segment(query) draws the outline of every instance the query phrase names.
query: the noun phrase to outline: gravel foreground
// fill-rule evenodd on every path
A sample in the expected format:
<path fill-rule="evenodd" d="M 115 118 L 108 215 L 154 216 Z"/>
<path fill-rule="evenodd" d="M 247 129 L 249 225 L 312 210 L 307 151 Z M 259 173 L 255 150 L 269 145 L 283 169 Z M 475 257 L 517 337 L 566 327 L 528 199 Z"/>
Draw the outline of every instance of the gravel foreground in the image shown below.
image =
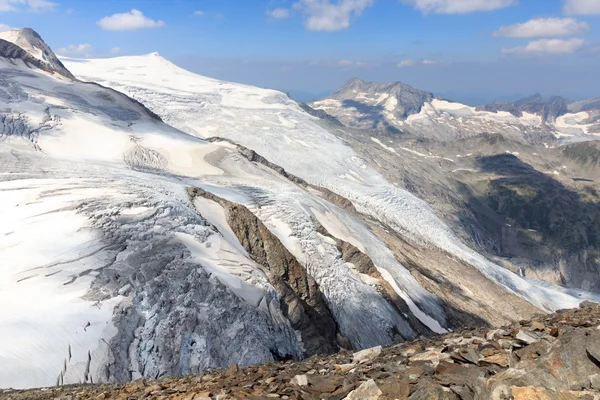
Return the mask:
<path fill-rule="evenodd" d="M 368 400 L 372 399 L 449 400 L 487 399 L 498 400 L 600 400 L 600 304 L 584 302 L 579 309 L 563 310 L 499 329 L 483 328 L 471 329 L 440 336 L 420 339 L 384 348 L 377 347 L 356 352 L 342 352 L 326 357 L 313 357 L 307 360 L 280 362 L 243 368 L 233 365 L 224 370 L 211 370 L 201 375 L 165 378 L 154 381 L 142 380 L 122 384 L 100 385 L 75 385 L 20 391 L 7 389 L 0 391 L 0 399 L 28 400 L 73 399 L 117 399 L 124 400 L 147 399 L 207 400 L 218 399 L 331 399 Z"/>

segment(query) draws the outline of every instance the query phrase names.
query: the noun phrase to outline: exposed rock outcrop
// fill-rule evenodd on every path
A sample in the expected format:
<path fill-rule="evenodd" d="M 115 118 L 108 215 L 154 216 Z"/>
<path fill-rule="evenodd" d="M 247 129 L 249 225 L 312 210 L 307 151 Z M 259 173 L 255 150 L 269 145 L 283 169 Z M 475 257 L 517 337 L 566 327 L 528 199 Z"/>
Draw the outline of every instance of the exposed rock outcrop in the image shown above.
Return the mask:
<path fill-rule="evenodd" d="M 316 282 L 299 262 L 281 243 L 252 212 L 242 205 L 228 201 L 198 188 L 189 188 L 189 194 L 192 200 L 196 197 L 202 197 L 216 202 L 223 207 L 229 225 L 241 244 L 256 263 L 263 269 L 269 281 L 281 297 L 281 308 L 285 316 L 290 320 L 292 327 L 300 332 L 307 355 L 332 353 L 338 349 L 338 339 L 336 322 L 325 302 Z M 342 343 L 347 347 L 347 343 L 341 338 Z"/>

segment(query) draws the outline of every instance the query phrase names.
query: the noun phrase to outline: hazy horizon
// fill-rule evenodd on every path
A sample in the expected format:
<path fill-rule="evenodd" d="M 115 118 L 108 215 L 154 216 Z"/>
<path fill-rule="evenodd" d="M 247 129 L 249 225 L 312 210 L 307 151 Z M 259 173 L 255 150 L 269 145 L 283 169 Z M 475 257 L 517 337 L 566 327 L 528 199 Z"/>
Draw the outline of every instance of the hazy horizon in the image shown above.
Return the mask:
<path fill-rule="evenodd" d="M 249 2 L 222 0 L 151 2 L 140 0 L 113 0 L 82 3 L 76 0 L 0 0 L 0 30 L 27 27 L 35 28 L 58 55 L 87 58 L 145 54 L 156 51 L 183 68 L 210 77 L 285 91 L 304 101 L 321 97 L 335 90 L 351 77 L 380 82 L 400 81 L 443 97 L 474 104 L 526 96 L 539 92 L 547 96 L 558 95 L 575 100 L 600 96 L 600 83 L 596 71 L 600 69 L 600 35 L 596 29 L 599 23 L 600 3 L 589 0 L 306 0 L 260 0 Z"/>

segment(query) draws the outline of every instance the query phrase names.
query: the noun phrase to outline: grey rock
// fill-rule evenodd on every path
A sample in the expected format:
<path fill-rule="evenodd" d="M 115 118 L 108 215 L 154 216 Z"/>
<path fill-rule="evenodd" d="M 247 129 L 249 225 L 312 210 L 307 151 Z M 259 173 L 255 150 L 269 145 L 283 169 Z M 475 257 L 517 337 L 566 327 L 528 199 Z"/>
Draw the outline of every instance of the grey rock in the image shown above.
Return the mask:
<path fill-rule="evenodd" d="M 515 337 L 518 340 L 526 344 L 532 344 L 538 342 L 541 338 L 542 337 L 534 332 L 523 330 L 521 328 Z"/>

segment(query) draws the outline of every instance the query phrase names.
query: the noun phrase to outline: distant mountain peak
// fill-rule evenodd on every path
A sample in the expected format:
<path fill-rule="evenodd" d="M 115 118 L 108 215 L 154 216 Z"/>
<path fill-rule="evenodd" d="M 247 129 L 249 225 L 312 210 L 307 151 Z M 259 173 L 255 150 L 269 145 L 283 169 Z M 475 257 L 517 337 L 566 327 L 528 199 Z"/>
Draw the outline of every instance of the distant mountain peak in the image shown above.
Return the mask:
<path fill-rule="evenodd" d="M 22 59 L 26 64 L 35 66 L 48 72 L 54 72 L 71 79 L 75 79 L 73 75 L 67 70 L 52 50 L 44 41 L 40 35 L 34 30 L 30 28 L 25 28 L 0 32 L 0 56 L 12 59 Z M 14 47 L 20 49 L 23 53 L 13 48 Z"/>
<path fill-rule="evenodd" d="M 432 101 L 434 97 L 432 93 L 420 90 L 402 82 L 384 83 L 368 82 L 358 78 L 351 78 L 342 87 L 325 99 L 311 103 L 317 108 L 322 109 L 338 119 L 344 124 L 354 127 L 382 129 L 392 132 L 398 132 L 397 125 L 410 116 L 419 113 L 425 103 Z M 370 118 L 363 118 L 366 114 Z"/>
<path fill-rule="evenodd" d="M 504 111 L 509 112 L 517 117 L 521 117 L 524 112 L 539 115 L 544 122 L 552 122 L 562 115 L 568 113 L 568 100 L 559 96 L 544 97 L 539 92 L 532 95 L 513 102 L 503 103 L 492 103 L 478 106 L 477 110 L 493 112 Z"/>

